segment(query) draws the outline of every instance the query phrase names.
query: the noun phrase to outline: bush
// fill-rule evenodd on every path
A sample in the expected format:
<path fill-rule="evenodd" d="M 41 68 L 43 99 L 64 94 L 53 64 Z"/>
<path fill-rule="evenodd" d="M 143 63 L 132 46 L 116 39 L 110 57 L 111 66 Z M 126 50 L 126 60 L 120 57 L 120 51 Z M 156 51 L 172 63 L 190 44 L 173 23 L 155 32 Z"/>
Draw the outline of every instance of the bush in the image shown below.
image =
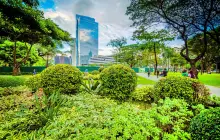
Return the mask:
<path fill-rule="evenodd" d="M 95 75 L 89 74 L 83 77 L 84 80 L 92 79 L 95 80 L 99 80 L 100 79 L 100 75 L 99 74 Z"/>
<path fill-rule="evenodd" d="M 131 98 L 133 100 L 138 101 L 142 101 L 147 103 L 150 104 L 153 102 L 154 102 L 154 88 L 150 86 L 146 86 L 138 88 L 133 92 L 132 91 Z"/>
<path fill-rule="evenodd" d="M 192 139 L 197 140 L 216 140 L 220 138 L 220 107 L 216 108 L 214 108 L 207 110 L 204 111 L 200 113 L 200 114 L 193 118 L 190 124 L 190 130 L 192 138 Z"/>
<path fill-rule="evenodd" d="M 14 87 L 22 85 L 24 85 L 24 83 L 26 79 L 24 77 L 18 76 L 1 76 L 0 79 L 0 87 Z"/>
<path fill-rule="evenodd" d="M 135 89 L 137 85 L 137 76 L 135 72 L 130 68 L 126 66 L 119 64 L 118 65 L 114 65 L 104 69 L 101 73 L 100 76 L 100 80 L 102 85 L 101 88 L 102 89 L 101 93 L 102 95 L 106 95 L 112 98 L 118 99 L 122 99 L 123 100 L 129 97 L 130 95 Z"/>
<path fill-rule="evenodd" d="M 104 70 L 104 66 L 102 66 L 97 70 L 100 72 L 102 72 Z"/>
<path fill-rule="evenodd" d="M 16 87 L 10 87 L 0 88 L 0 97 L 12 95 L 18 95 L 23 94 L 21 93 L 27 94 L 31 93 L 30 89 L 28 87 L 24 86 L 18 86 Z"/>
<path fill-rule="evenodd" d="M 42 72 L 41 75 L 41 80 L 42 86 L 46 92 L 52 92 L 58 90 L 62 93 L 73 94 L 78 92 L 79 90 L 83 79 L 82 74 L 79 69 L 67 64 L 60 64 L 53 66 L 49 67 Z"/>
<path fill-rule="evenodd" d="M 30 88 L 33 90 L 31 91 L 37 91 L 40 87 L 41 89 L 41 76 L 42 75 L 39 74 L 35 75 L 31 77 L 27 80 L 26 79 L 25 85 Z"/>
<path fill-rule="evenodd" d="M 97 70 L 95 70 L 90 73 L 93 75 L 98 75 L 99 73 L 99 71 Z"/>
<path fill-rule="evenodd" d="M 161 79 L 159 82 L 157 82 L 155 86 L 154 85 L 157 100 L 161 99 L 160 98 L 164 99 L 166 97 L 181 99 L 185 99 L 188 103 L 204 103 L 208 98 L 210 94 L 209 90 L 206 88 L 204 84 L 202 84 L 197 80 L 190 78 L 186 77 L 182 77 L 174 76 L 173 77 L 169 77 Z"/>

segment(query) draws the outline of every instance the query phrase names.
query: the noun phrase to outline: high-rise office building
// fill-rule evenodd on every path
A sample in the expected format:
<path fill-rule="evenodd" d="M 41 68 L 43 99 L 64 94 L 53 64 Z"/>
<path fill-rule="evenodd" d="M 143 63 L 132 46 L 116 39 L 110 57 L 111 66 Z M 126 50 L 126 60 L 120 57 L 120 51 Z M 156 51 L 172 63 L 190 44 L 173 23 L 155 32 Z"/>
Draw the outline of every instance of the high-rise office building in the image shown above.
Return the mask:
<path fill-rule="evenodd" d="M 95 20 L 94 18 L 84 16 L 80 15 L 76 15 L 76 53 L 76 65 L 88 65 L 89 63 L 89 59 L 94 56 L 98 55 L 98 24 Z"/>

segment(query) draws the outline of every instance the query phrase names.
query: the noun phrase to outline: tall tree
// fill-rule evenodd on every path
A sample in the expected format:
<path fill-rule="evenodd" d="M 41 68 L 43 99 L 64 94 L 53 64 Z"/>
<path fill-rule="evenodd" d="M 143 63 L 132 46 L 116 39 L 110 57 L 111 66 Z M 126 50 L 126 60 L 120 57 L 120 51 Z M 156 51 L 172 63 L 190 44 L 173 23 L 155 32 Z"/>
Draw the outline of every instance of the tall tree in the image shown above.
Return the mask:
<path fill-rule="evenodd" d="M 155 75 L 157 70 L 158 64 L 157 55 L 165 45 L 165 41 L 169 41 L 173 40 L 173 36 L 166 30 L 155 31 L 151 32 L 147 32 L 145 28 L 142 26 L 139 28 L 140 29 L 135 31 L 133 36 L 135 40 L 136 39 L 140 40 L 145 45 L 141 45 L 143 46 L 143 49 L 147 49 L 154 53 L 155 63 L 154 67 L 155 69 Z"/>
<path fill-rule="evenodd" d="M 205 68 L 207 72 L 210 72 L 211 70 L 212 65 L 215 64 L 216 58 L 218 56 L 220 56 L 220 48 L 218 43 L 210 36 L 208 36 L 207 39 L 207 50 L 205 54 L 200 61 L 201 65 L 201 72 L 202 74 Z M 200 34 L 198 34 L 188 41 L 189 48 L 192 53 L 196 55 L 202 52 L 204 48 L 202 47 L 203 45 L 204 40 L 202 35 Z"/>
<path fill-rule="evenodd" d="M 113 46 L 111 47 L 115 48 L 116 53 L 117 55 L 120 51 L 120 48 L 127 44 L 127 39 L 123 37 L 122 38 L 112 39 L 110 41 L 107 45 L 108 46 Z M 118 57 L 116 54 L 116 62 L 118 62 Z"/>
<path fill-rule="evenodd" d="M 127 13 L 134 22 L 134 26 L 151 26 L 157 24 L 164 24 L 178 34 L 180 38 L 184 41 L 184 45 L 181 52 L 181 56 L 185 58 L 189 62 L 194 73 L 197 75 L 197 71 L 195 66 L 196 62 L 202 58 L 207 50 L 207 34 L 209 34 L 208 30 L 209 30 L 212 25 L 213 30 L 220 24 L 220 14 L 219 10 L 220 8 L 220 4 L 218 0 L 131 0 L 131 3 L 127 10 Z M 202 32 L 204 40 L 203 45 L 204 50 L 193 59 L 190 58 L 189 52 L 189 48 L 187 43 L 189 38 L 197 34 Z"/>
<path fill-rule="evenodd" d="M 120 52 L 117 54 L 115 55 L 118 56 L 118 60 L 119 62 L 128 64 L 131 68 L 137 64 L 138 62 L 139 56 L 140 50 L 139 52 L 138 44 L 134 44 L 132 45 L 124 46 L 120 48 Z"/>
<path fill-rule="evenodd" d="M 45 19 L 43 16 L 43 12 L 37 9 L 38 4 L 38 0 L 24 0 L 26 1 L 18 0 L 13 1 L 9 0 L 1 0 L 0 3 L 0 21 L 2 21 L 0 24 L 0 36 L 8 39 L 14 42 L 13 53 L 13 59 L 14 63 L 13 70 L 13 75 L 17 75 L 19 71 L 20 66 L 28 60 L 31 49 L 34 44 L 41 43 L 45 46 L 52 45 L 54 40 L 63 41 L 69 41 L 70 39 L 70 34 L 58 27 L 53 21 L 49 19 Z M 17 52 L 17 42 L 19 41 L 24 42 L 27 48 L 30 44 L 29 50 L 28 48 L 27 51 L 26 56 L 23 58 L 21 62 L 17 62 L 16 56 Z"/>

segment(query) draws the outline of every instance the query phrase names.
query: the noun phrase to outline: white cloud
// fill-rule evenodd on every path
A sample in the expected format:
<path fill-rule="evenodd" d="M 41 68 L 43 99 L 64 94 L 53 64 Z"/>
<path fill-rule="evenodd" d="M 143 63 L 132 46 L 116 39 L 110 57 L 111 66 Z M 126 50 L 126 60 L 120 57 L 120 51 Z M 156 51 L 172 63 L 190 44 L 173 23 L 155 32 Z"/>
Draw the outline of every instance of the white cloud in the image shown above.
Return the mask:
<path fill-rule="evenodd" d="M 126 10 L 126 8 L 129 4 L 129 0 L 75 0 L 54 0 L 55 4 L 55 10 L 49 9 L 45 10 L 44 9 L 45 17 L 53 19 L 61 28 L 69 32 L 72 36 L 72 37 L 76 37 L 76 27 L 75 14 L 79 14 L 92 17 L 96 19 L 96 20 L 99 24 L 99 48 L 101 49 L 105 49 L 105 51 L 99 51 L 99 54 L 103 55 L 104 54 L 111 54 L 111 49 L 108 48 L 110 47 L 106 47 L 107 43 L 112 39 L 114 39 L 120 37 L 125 37 L 130 38 L 132 35 L 134 29 L 130 27 L 132 23 L 125 14 Z M 86 34 L 82 33 L 82 37 Z M 88 38 L 83 39 L 87 41 Z"/>
<path fill-rule="evenodd" d="M 92 38 L 90 36 L 91 30 L 83 29 L 81 29 L 79 33 L 80 35 L 80 39 L 81 41 L 86 42 L 90 40 Z"/>
<path fill-rule="evenodd" d="M 53 19 L 61 28 L 69 32 L 72 36 L 72 37 L 76 37 L 76 25 L 75 14 L 79 14 L 92 17 L 99 23 L 99 54 L 102 55 L 107 54 L 111 54 L 111 52 L 112 48 L 106 46 L 108 42 L 112 39 L 114 39 L 120 37 L 126 37 L 128 40 L 128 44 L 135 43 L 129 39 L 132 37 L 133 32 L 135 28 L 129 26 L 133 23 L 129 19 L 125 14 L 127 6 L 129 6 L 130 2 L 130 0 L 54 0 L 55 4 L 55 9 L 53 10 L 49 9 L 44 11 L 46 17 Z M 170 46 L 178 46 L 182 45 L 182 43 L 178 41 L 170 44 L 172 45 Z M 160 29 L 164 26 L 158 26 L 155 28 Z M 90 38 L 84 38 L 84 40 L 88 40 Z M 85 37 L 85 34 L 84 33 L 81 35 Z"/>

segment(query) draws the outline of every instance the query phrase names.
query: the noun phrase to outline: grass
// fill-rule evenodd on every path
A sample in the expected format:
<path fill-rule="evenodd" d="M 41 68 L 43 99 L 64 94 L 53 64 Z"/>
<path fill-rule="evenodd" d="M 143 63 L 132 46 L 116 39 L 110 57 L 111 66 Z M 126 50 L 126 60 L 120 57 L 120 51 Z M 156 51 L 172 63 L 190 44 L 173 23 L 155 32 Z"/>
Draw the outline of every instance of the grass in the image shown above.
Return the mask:
<path fill-rule="evenodd" d="M 206 73 L 201 75 L 199 72 L 199 81 L 204 84 L 207 85 L 218 87 L 220 87 L 220 74 L 213 73 L 211 74 L 206 74 Z M 168 76 L 181 76 L 181 73 L 178 73 L 168 72 Z"/>
<path fill-rule="evenodd" d="M 140 85 L 153 85 L 157 82 L 144 78 L 145 77 L 138 76 L 138 79 L 137 84 Z"/>

